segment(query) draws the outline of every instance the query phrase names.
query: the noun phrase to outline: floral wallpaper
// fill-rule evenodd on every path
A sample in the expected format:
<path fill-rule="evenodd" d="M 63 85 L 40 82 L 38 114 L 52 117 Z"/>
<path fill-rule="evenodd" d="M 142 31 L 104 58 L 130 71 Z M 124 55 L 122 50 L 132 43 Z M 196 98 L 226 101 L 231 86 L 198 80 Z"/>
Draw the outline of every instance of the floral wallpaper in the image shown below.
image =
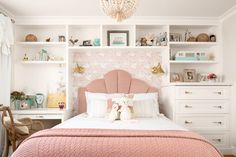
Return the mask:
<path fill-rule="evenodd" d="M 82 74 L 72 74 L 72 89 L 73 94 L 72 101 L 74 111 L 77 107 L 77 100 L 78 88 L 86 85 L 94 79 L 103 78 L 103 75 L 108 72 L 115 69 L 122 69 L 128 71 L 134 77 L 139 79 L 144 80 L 152 86 L 159 87 L 161 83 L 161 78 L 151 73 L 151 68 L 156 65 L 160 62 L 161 64 L 161 53 L 157 51 L 151 50 L 123 50 L 125 49 L 117 50 L 110 49 L 104 50 L 95 50 L 88 50 L 81 52 L 74 52 L 71 58 L 73 66 L 74 68 L 77 63 L 85 68 L 85 72 Z"/>

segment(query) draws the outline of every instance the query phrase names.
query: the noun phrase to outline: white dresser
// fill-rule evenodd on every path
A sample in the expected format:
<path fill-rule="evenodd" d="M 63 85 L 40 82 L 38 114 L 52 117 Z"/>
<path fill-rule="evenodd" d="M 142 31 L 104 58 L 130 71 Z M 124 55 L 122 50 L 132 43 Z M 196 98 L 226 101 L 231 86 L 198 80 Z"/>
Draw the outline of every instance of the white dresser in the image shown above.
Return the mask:
<path fill-rule="evenodd" d="M 168 86 L 162 87 L 160 94 L 160 109 L 166 116 L 174 121 L 178 124 L 188 129 L 199 133 L 204 136 L 210 141 L 224 153 L 230 152 L 230 129 L 231 117 L 230 108 L 231 86 L 226 84 L 208 85 L 200 85 L 174 84 Z"/>

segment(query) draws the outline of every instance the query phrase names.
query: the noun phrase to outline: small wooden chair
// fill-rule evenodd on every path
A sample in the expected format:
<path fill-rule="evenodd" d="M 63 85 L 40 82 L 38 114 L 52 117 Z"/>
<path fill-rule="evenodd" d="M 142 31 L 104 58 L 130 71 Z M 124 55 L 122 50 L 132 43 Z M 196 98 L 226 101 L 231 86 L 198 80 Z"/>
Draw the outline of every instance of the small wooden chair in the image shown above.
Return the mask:
<path fill-rule="evenodd" d="M 6 130 L 7 134 L 7 139 L 6 148 L 7 148 L 6 152 L 6 156 L 8 156 L 10 145 L 12 145 L 12 148 L 13 152 L 15 151 L 22 141 L 34 133 L 45 128 L 42 122 L 38 121 L 34 121 L 31 119 L 30 118 L 14 119 L 11 111 L 9 107 L 1 105 L 0 106 L 0 114 L 2 111 L 2 119 L 1 117 L 2 124 Z M 27 129 L 28 127 L 27 133 L 22 133 L 20 130 L 19 132 L 19 128 L 22 128 Z"/>

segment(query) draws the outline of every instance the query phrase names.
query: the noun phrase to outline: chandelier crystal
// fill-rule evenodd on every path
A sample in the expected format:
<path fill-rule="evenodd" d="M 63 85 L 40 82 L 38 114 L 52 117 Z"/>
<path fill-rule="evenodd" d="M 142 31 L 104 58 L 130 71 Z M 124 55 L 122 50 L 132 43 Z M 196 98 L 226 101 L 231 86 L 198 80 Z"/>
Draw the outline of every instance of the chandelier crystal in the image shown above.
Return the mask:
<path fill-rule="evenodd" d="M 128 18 L 133 15 L 135 11 L 137 6 L 138 0 L 101 0 L 101 5 L 104 12 L 104 13 L 120 22 L 123 20 Z"/>

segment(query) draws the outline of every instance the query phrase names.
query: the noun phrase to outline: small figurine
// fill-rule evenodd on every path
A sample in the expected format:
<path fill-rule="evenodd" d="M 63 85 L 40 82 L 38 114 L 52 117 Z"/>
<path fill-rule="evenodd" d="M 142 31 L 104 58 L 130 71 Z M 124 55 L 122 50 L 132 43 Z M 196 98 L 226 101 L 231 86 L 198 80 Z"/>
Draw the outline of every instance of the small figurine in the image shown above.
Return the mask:
<path fill-rule="evenodd" d="M 61 35 L 58 36 L 59 42 L 65 42 L 66 41 L 65 36 Z"/>
<path fill-rule="evenodd" d="M 51 38 L 50 37 L 46 39 L 46 42 L 50 42 Z"/>
<path fill-rule="evenodd" d="M 141 42 L 140 40 L 141 44 L 141 46 L 147 46 L 147 39 L 145 38 L 141 38 Z"/>
<path fill-rule="evenodd" d="M 24 54 L 23 61 L 28 61 L 29 59 L 27 55 L 28 54 Z"/>
<path fill-rule="evenodd" d="M 216 42 L 216 36 L 214 35 L 210 35 L 210 41 L 212 42 Z"/>
<path fill-rule="evenodd" d="M 69 41 L 71 42 L 72 46 L 73 46 L 80 40 L 77 39 L 73 40 L 72 37 L 72 35 Z"/>
<path fill-rule="evenodd" d="M 93 42 L 93 45 L 96 46 L 100 46 L 100 39 L 99 38 L 95 38 Z"/>

